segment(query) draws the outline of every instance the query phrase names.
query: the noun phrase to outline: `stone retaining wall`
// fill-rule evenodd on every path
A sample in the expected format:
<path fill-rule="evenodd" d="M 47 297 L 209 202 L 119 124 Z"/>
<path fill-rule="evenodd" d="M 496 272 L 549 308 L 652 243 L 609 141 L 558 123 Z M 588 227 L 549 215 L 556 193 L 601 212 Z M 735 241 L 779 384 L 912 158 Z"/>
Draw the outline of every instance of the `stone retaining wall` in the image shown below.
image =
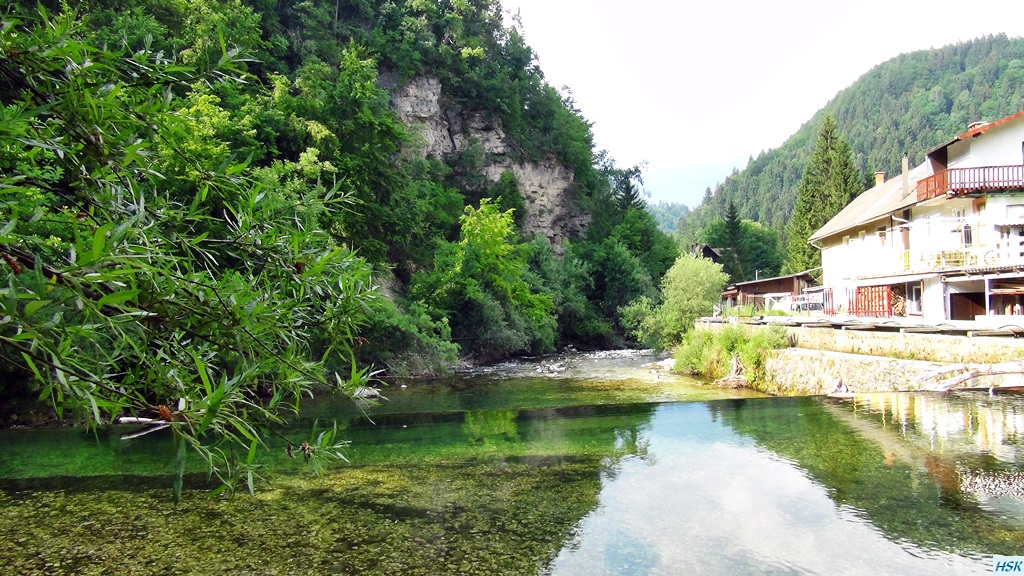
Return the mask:
<path fill-rule="evenodd" d="M 769 381 L 760 387 L 763 391 L 778 395 L 825 394 L 832 392 L 838 378 L 853 392 L 876 392 L 918 390 L 935 381 L 920 379 L 951 363 L 903 359 L 798 348 L 790 348 L 771 352 L 765 363 L 765 371 L 769 375 Z M 1024 375 L 1000 375 L 975 379 L 974 386 L 1024 386 Z"/>
<path fill-rule="evenodd" d="M 917 381 L 949 364 L 1005 362 L 1024 358 L 1024 339 L 862 331 L 846 331 L 827 328 L 787 327 L 787 333 L 797 347 L 772 352 L 766 360 L 765 371 L 771 380 L 761 386 L 764 391 L 779 395 L 822 394 L 831 392 L 838 378 L 853 392 L 875 392 L 919 389 L 933 382 Z M 1024 386 L 1024 375 L 986 377 L 976 381 L 978 386 Z M 701 328 L 722 329 L 723 324 L 701 324 Z M 747 326 L 753 330 L 766 329 L 766 326 Z"/>
<path fill-rule="evenodd" d="M 921 384 L 913 381 L 941 368 L 944 364 L 926 361 L 901 359 L 798 348 L 773 351 L 765 361 L 765 372 L 770 375 L 770 381 L 763 386 L 766 392 L 779 395 L 824 394 L 831 393 L 838 378 L 852 391 L 861 392 L 895 391 L 920 388 Z"/>
<path fill-rule="evenodd" d="M 999 363 L 1024 358 L 1024 339 L 1003 337 L 974 337 L 932 334 L 841 330 L 827 328 L 787 328 L 787 333 L 796 340 L 797 346 L 801 348 L 877 356 L 887 356 L 905 359 L 952 363 Z"/>

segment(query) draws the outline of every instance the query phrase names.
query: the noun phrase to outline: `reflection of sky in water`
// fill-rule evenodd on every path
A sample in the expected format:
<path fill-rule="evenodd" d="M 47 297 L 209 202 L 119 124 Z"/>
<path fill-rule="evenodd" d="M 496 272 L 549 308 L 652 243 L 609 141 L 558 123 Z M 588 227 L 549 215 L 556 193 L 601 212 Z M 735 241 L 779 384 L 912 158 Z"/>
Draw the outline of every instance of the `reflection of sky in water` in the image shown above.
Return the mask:
<path fill-rule="evenodd" d="M 987 560 L 973 560 L 892 542 L 852 509 L 837 505 L 800 468 L 759 448 L 721 424 L 712 421 L 703 403 L 659 406 L 646 433 L 649 446 L 646 458 L 626 458 L 605 476 L 598 509 L 581 521 L 576 540 L 562 550 L 551 566 L 551 573 L 559 576 L 714 574 L 936 574 L 936 567 L 949 574 L 986 574 L 992 569 Z"/>

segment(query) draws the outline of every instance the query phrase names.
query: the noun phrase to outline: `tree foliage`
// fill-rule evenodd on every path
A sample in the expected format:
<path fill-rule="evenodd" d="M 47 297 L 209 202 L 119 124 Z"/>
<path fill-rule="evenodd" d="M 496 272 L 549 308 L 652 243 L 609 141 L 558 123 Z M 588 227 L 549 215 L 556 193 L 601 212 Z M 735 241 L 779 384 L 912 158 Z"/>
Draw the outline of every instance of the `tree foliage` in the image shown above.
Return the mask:
<path fill-rule="evenodd" d="M 815 148 L 803 172 L 803 176 L 798 187 L 796 204 L 792 218 L 786 230 L 788 251 L 784 272 L 795 273 L 815 268 L 821 265 L 821 251 L 807 242 L 808 238 L 853 200 L 862 190 L 863 177 L 854 166 L 849 146 L 838 132 L 835 122 L 827 116 L 819 132 Z"/>
<path fill-rule="evenodd" d="M 661 282 L 660 306 L 646 299 L 633 302 L 624 312 L 629 324 L 639 340 L 664 348 L 669 348 L 681 342 L 684 337 L 693 327 L 698 318 L 712 315 L 714 305 L 720 301 L 720 295 L 728 279 L 721 265 L 692 254 L 684 254 L 678 257 Z"/>
<path fill-rule="evenodd" d="M 551 295 L 533 292 L 526 280 L 528 245 L 518 243 L 511 210 L 502 212 L 491 199 L 483 199 L 478 209 L 467 207 L 461 219 L 460 241 L 443 245 L 436 254 L 433 270 L 414 276 L 411 296 L 450 320 L 455 340 L 463 343 L 482 359 L 496 359 L 518 352 L 543 352 L 553 349 L 556 328 Z"/>
<path fill-rule="evenodd" d="M 748 220 L 741 220 L 738 224 L 739 232 L 730 231 L 725 219 L 720 218 L 711 221 L 701 232 L 698 242 L 711 247 L 729 247 L 731 242 L 739 245 L 740 263 L 743 274 L 737 277 L 730 276 L 730 282 L 740 282 L 757 278 L 773 277 L 779 274 L 783 264 L 782 250 L 778 231 Z"/>
<path fill-rule="evenodd" d="M 684 204 L 672 202 L 659 201 L 652 203 L 648 202 L 646 208 L 651 214 L 658 226 L 660 230 L 669 235 L 673 235 L 678 228 L 680 220 L 684 219 L 690 214 L 690 208 Z"/>
<path fill-rule="evenodd" d="M 61 413 L 95 425 L 120 414 L 148 417 L 173 429 L 176 448 L 177 493 L 188 450 L 198 453 L 228 486 L 243 480 L 252 489 L 256 455 L 268 425 L 277 424 L 315 384 L 349 391 L 367 381 L 368 371 L 355 366 L 352 339 L 375 296 L 369 266 L 331 238 L 318 223 L 351 200 L 347 190 L 306 183 L 299 192 L 289 187 L 288 168 L 274 179 L 236 158 L 218 132 L 228 114 L 208 92 L 219 83 L 241 81 L 243 60 L 229 50 L 207 70 L 178 65 L 151 51 L 109 52 L 86 43 L 74 14 L 40 14 L 37 18 L 5 16 L 0 33 L 3 118 L 0 127 L 0 253 L 6 266 L 0 297 L 0 356 L 33 376 L 41 394 Z M 332 432 L 319 435 L 305 450 L 306 457 L 341 456 Z M 309 179 L 332 170 L 311 151 L 295 169 Z"/>
<path fill-rule="evenodd" d="M 742 239 L 742 227 L 735 204 L 730 201 L 727 205 L 724 222 L 724 243 L 715 245 L 724 249 L 722 256 L 724 261 L 723 266 L 724 271 L 728 274 L 731 282 L 740 281 L 746 277 L 746 263 L 745 245 Z"/>

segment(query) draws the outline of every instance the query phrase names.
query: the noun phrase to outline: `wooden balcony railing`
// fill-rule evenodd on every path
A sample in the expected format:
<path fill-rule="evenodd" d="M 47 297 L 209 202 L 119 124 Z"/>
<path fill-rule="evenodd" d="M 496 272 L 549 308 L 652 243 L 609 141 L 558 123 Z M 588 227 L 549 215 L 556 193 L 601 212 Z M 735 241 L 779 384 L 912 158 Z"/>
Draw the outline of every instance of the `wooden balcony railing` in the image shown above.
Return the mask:
<path fill-rule="evenodd" d="M 991 166 L 971 168 L 955 168 L 942 171 L 919 181 L 917 199 L 921 202 L 946 194 L 957 195 L 979 192 L 1014 190 L 1024 190 L 1024 165 L 1012 165 L 1008 166 Z"/>

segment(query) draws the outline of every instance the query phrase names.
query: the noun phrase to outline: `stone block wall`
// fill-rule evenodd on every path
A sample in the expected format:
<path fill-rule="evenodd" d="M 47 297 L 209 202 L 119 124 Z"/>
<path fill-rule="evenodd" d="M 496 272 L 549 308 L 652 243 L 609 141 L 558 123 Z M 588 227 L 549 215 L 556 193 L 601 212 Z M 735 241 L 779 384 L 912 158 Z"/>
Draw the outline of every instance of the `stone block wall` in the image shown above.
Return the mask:
<path fill-rule="evenodd" d="M 1024 358 L 1024 339 L 1000 337 L 973 337 L 932 334 L 840 330 L 828 328 L 797 328 L 787 328 L 788 333 L 795 339 L 799 348 L 908 359 L 952 363 L 993 363 L 1010 361 Z"/>
<path fill-rule="evenodd" d="M 770 382 L 766 383 L 764 391 L 779 395 L 826 394 L 832 391 L 838 378 L 853 391 L 864 392 L 894 391 L 920 388 L 914 381 L 942 367 L 941 363 L 916 360 L 907 360 L 884 357 L 796 348 L 773 351 L 765 363 L 766 373 L 770 375 Z"/>
<path fill-rule="evenodd" d="M 825 394 L 832 392 L 838 378 L 854 393 L 920 390 L 935 381 L 922 379 L 951 363 L 916 360 L 796 348 L 773 351 L 765 361 L 765 372 L 770 375 L 770 381 L 761 386 L 764 392 L 779 395 Z M 978 387 L 995 386 L 1024 386 L 1024 375 L 985 376 L 975 380 L 973 385 Z"/>
<path fill-rule="evenodd" d="M 923 380 L 924 377 L 952 364 L 1007 362 L 1024 358 L 1024 339 L 862 331 L 845 331 L 828 328 L 790 327 L 786 331 L 797 347 L 771 352 L 765 363 L 765 371 L 769 376 L 769 382 L 762 384 L 763 391 L 779 395 L 826 394 L 832 391 L 838 378 L 853 392 L 877 392 L 921 389 L 934 381 Z M 975 382 L 975 386 L 1024 386 L 1024 375 L 982 377 Z M 698 327 L 715 330 L 723 328 L 723 324 L 705 324 Z M 767 329 L 763 326 L 747 326 L 752 330 Z"/>

